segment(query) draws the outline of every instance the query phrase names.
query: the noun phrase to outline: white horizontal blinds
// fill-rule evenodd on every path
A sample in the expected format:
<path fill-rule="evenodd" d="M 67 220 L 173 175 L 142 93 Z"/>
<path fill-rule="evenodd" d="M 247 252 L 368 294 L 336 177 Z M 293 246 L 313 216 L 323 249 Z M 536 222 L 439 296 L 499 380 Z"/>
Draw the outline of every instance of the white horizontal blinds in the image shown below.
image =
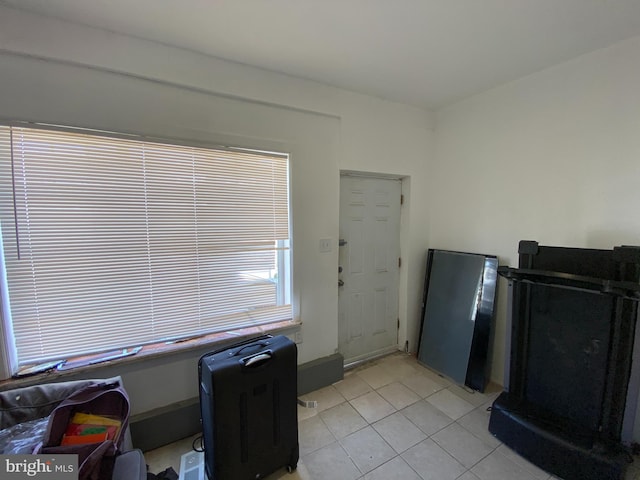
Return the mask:
<path fill-rule="evenodd" d="M 277 304 L 276 286 L 277 241 L 289 238 L 287 160 L 284 156 L 197 148 L 83 134 L 13 127 L 13 179 L 18 235 L 7 256 L 13 322 L 20 363 L 26 363 L 188 336 L 291 318 L 291 306 Z"/>
<path fill-rule="evenodd" d="M 277 305 L 275 274 L 277 249 L 276 241 L 288 238 L 288 215 L 287 162 L 285 158 L 250 154 L 158 145 L 148 145 L 145 151 L 151 276 L 154 280 L 154 327 L 161 337 L 175 335 L 176 323 L 189 323 L 195 332 L 226 329 L 230 323 L 240 327 L 291 318 L 291 305 Z M 174 290 L 185 282 L 189 284 L 181 298 L 177 299 Z"/>

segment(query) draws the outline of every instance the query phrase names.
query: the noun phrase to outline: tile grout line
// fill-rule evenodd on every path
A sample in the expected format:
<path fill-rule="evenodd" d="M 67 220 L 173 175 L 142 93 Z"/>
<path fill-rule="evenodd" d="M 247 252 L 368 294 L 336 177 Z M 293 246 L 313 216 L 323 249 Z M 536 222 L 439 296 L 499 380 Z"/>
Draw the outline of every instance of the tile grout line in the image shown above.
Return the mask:
<path fill-rule="evenodd" d="M 459 478 L 469 472 L 473 474 L 471 469 L 495 452 L 502 445 L 493 446 L 462 425 L 459 420 L 476 411 L 480 412 L 491 399 L 491 395 L 487 396 L 487 400 L 479 405 L 475 402 L 471 402 L 454 391 L 452 387 L 458 386 L 452 383 L 445 385 L 434 380 L 428 375 L 423 375 L 429 380 L 436 384 L 439 388 L 425 396 L 404 382 L 411 374 L 393 378 L 388 382 L 381 385 L 376 388 L 356 371 L 354 373 L 370 390 L 348 399 L 333 385 L 336 392 L 343 399 L 339 403 L 317 413 L 323 426 L 329 431 L 333 439 L 329 445 L 337 443 L 347 456 L 358 472 L 362 474 L 359 478 L 363 478 L 368 474 L 398 457 L 406 464 L 419 476 L 413 467 L 404 460 L 403 454 L 409 450 L 427 439 L 431 440 L 434 444 L 465 469 Z M 342 440 L 370 426 L 373 431 L 382 439 L 384 443 L 395 454 L 391 458 L 367 472 L 363 472 L 355 463 L 353 459 L 343 444 Z M 433 437 L 454 423 L 491 450 L 471 466 L 466 468 L 457 458 L 437 442 Z M 423 434 L 425 438 L 407 447 L 401 452 L 397 452 L 385 437 L 373 425 L 395 414 L 399 413 Z M 321 413 L 345 404 L 349 405 L 364 421 L 365 425 L 342 437 L 338 438 Z M 403 413 L 404 410 L 421 401 L 427 402 L 434 408 L 451 420 L 448 424 L 428 434 Z M 352 402 L 370 393 L 375 393 L 393 408 L 393 411 L 372 422 L 365 418 Z M 470 411 L 454 419 L 426 399 L 446 389 L 453 395 L 473 407 Z M 393 383 L 397 383 L 416 395 L 418 399 L 399 409 L 380 393 L 379 390 Z M 358 370 L 384 365 L 384 361 L 378 361 Z M 310 454 L 328 446 L 326 445 L 305 454 Z M 416 375 L 421 375 L 420 371 L 416 369 Z M 385 367 L 381 367 L 383 374 Z M 465 392 L 471 394 L 476 392 Z"/>

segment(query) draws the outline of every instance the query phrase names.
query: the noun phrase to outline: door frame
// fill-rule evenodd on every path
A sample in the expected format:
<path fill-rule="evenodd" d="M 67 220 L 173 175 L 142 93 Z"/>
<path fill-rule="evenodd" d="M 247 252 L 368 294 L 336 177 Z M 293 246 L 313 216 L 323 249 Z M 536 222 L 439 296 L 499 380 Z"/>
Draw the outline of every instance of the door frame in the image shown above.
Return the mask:
<path fill-rule="evenodd" d="M 408 274 L 407 262 L 408 242 L 408 215 L 410 204 L 410 176 L 397 174 L 392 174 L 340 169 L 340 182 L 344 176 L 374 179 L 399 180 L 401 185 L 401 193 L 403 200 L 400 206 L 400 224 L 399 231 L 401 267 L 399 271 L 398 292 L 398 308 L 399 326 L 397 332 L 397 344 L 391 346 L 383 351 L 379 351 L 372 354 L 354 358 L 347 362 L 345 358 L 344 368 L 350 368 L 370 360 L 398 351 L 407 351 L 408 345 L 408 325 L 407 316 L 408 300 L 407 296 Z M 340 331 L 340 310 L 338 310 L 338 335 Z M 337 338 L 338 349 L 340 343 Z M 341 219 L 338 218 L 338 225 Z"/>

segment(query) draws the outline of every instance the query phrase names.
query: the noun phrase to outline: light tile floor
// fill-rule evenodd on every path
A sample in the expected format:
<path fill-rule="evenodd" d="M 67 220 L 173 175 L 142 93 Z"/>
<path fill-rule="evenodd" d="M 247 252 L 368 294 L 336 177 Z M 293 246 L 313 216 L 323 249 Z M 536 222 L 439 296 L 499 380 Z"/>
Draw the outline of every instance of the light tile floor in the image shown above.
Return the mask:
<path fill-rule="evenodd" d="M 283 469 L 269 476 L 267 480 L 395 480 L 552 480 L 556 478 L 517 455 L 488 432 L 489 413 L 487 409 L 500 392 L 498 387 L 489 387 L 485 393 L 474 392 L 458 386 L 419 364 L 414 357 L 398 353 L 363 365 L 346 373 L 343 381 L 305 395 L 301 399 L 318 401 L 318 407 L 313 409 L 298 407 L 300 458 L 297 470 L 290 475 Z M 151 472 L 157 473 L 171 466 L 178 472 L 181 455 L 191 450 L 193 437 L 144 453 Z M 640 480 L 640 463 L 637 459 L 628 469 L 627 480 Z"/>

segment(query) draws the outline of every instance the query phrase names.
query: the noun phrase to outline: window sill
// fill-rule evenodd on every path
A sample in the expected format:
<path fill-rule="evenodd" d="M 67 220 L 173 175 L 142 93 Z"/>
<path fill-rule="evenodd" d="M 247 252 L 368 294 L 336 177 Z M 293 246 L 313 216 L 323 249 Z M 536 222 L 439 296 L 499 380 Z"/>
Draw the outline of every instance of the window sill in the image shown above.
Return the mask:
<path fill-rule="evenodd" d="M 135 354 L 98 363 L 83 365 L 65 370 L 53 369 L 45 372 L 23 377 L 0 380 L 0 391 L 4 391 L 54 381 L 65 381 L 69 377 L 81 374 L 84 378 L 88 372 L 97 371 L 106 367 L 117 367 L 147 360 L 171 356 L 180 353 L 186 353 L 207 348 L 214 349 L 235 343 L 252 337 L 269 334 L 273 335 L 280 334 L 293 329 L 298 329 L 303 322 L 290 320 L 224 332 L 220 332 L 180 341 L 159 343 L 143 346 L 141 350 Z M 88 362 L 92 357 L 78 357 L 69 360 L 75 362 L 86 358 Z"/>

